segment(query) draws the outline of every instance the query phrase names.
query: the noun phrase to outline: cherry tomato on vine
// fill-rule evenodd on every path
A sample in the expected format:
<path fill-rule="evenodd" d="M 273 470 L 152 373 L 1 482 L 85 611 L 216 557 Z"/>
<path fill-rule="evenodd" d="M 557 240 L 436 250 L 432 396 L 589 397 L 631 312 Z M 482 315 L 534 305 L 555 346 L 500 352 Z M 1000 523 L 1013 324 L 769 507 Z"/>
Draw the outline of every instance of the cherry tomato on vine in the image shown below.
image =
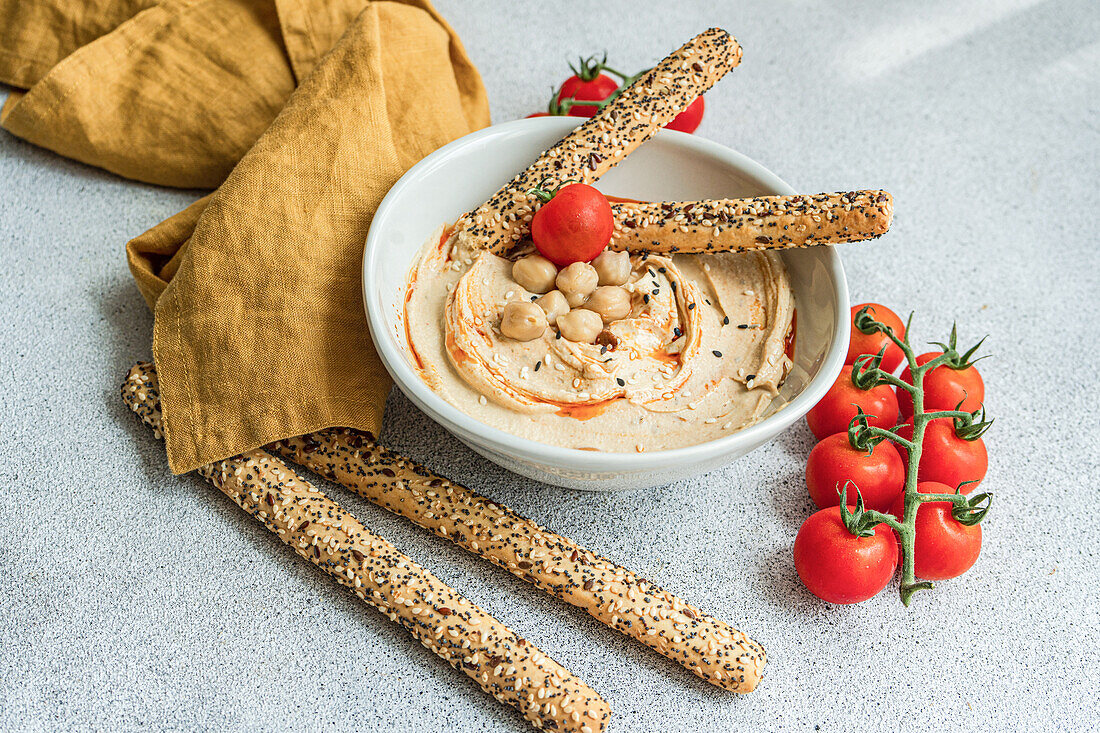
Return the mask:
<path fill-rule="evenodd" d="M 918 507 L 914 525 L 915 536 L 913 554 L 915 577 L 928 580 L 943 580 L 958 577 L 972 567 L 980 554 L 982 535 L 981 524 L 967 525 L 959 522 L 952 515 L 952 502 L 925 502 Z M 917 488 L 920 493 L 954 494 L 956 489 L 942 483 L 928 481 L 919 483 Z M 899 497 L 891 513 L 901 518 L 903 510 L 903 498 Z"/>
<path fill-rule="evenodd" d="M 705 104 L 703 96 L 699 96 L 686 108 L 671 121 L 664 126 L 668 129 L 676 130 L 688 133 L 693 133 L 699 126 L 702 120 L 705 109 Z"/>
<path fill-rule="evenodd" d="M 868 390 L 863 390 L 854 385 L 851 378 L 853 366 L 845 366 L 823 399 L 806 414 L 807 423 L 816 438 L 821 440 L 835 433 L 847 431 L 850 421 L 856 414 L 858 405 L 867 415 L 869 425 L 882 428 L 893 428 L 896 424 L 898 413 L 897 399 L 893 389 L 887 385 L 880 385 Z"/>
<path fill-rule="evenodd" d="M 857 603 L 871 598 L 884 588 L 894 574 L 898 559 L 898 548 L 892 531 L 886 524 L 874 527 L 874 536 L 858 537 L 850 533 L 843 523 L 839 507 L 829 507 L 818 511 L 805 520 L 797 534 L 793 549 L 796 571 L 807 589 L 817 597 L 830 603 L 843 604 Z"/>
<path fill-rule="evenodd" d="M 845 363 L 852 365 L 861 354 L 877 354 L 885 344 L 886 348 L 881 367 L 884 371 L 892 373 L 904 360 L 904 352 L 883 333 L 864 334 L 852 325 L 849 348 Z M 905 333 L 904 323 L 892 310 L 883 305 L 875 303 L 862 303 L 852 307 L 850 312 L 853 319 L 858 311 L 866 306 L 870 307 L 868 313 L 877 320 L 891 327 L 898 338 L 903 338 Z"/>
<path fill-rule="evenodd" d="M 828 436 L 814 447 L 807 458 L 806 481 L 811 498 L 820 509 L 839 505 L 839 490 L 850 480 L 855 488 L 848 487 L 847 499 L 854 502 L 857 487 L 867 509 L 888 512 L 895 499 L 904 491 L 905 466 L 899 452 L 889 440 L 876 444 L 870 453 L 865 449 L 853 447 L 847 431 Z"/>
<path fill-rule="evenodd" d="M 960 409 L 969 412 L 974 412 L 981 407 L 985 394 L 984 383 L 976 368 L 972 364 L 960 370 L 944 364 L 925 374 L 923 381 L 925 411 L 950 410 Z M 911 419 L 913 415 L 913 403 L 911 394 L 905 389 L 897 388 L 899 408 L 904 419 Z M 942 352 L 927 352 L 916 357 L 918 366 L 923 365 L 942 354 Z M 912 377 L 911 371 L 907 366 L 901 375 L 901 380 L 911 383 Z"/>
<path fill-rule="evenodd" d="M 619 88 L 618 82 L 610 77 L 597 71 L 597 67 L 593 67 L 582 63 L 582 68 L 562 84 L 554 100 L 559 104 L 566 99 L 571 99 L 582 101 L 602 101 L 606 99 Z M 574 103 L 565 113 L 571 116 L 584 117 L 592 117 L 599 111 L 599 107 L 592 105 L 578 104 Z"/>
<path fill-rule="evenodd" d="M 595 188 L 582 183 L 566 184 L 553 193 L 543 191 L 541 195 L 553 196 L 537 210 L 532 219 L 530 228 L 533 242 L 540 253 L 560 267 L 579 261 L 588 262 L 597 256 L 606 246 L 610 240 L 614 225 L 611 207 L 605 196 Z"/>
<path fill-rule="evenodd" d="M 975 481 L 963 487 L 963 493 L 970 493 L 985 476 L 988 466 L 988 455 L 983 440 L 979 437 L 972 440 L 967 440 L 957 435 L 953 418 L 941 418 L 930 421 L 926 427 L 917 477 L 921 481 L 937 482 L 953 487 L 968 481 Z M 913 425 L 908 423 L 897 430 L 898 434 L 908 440 L 912 439 Z"/>

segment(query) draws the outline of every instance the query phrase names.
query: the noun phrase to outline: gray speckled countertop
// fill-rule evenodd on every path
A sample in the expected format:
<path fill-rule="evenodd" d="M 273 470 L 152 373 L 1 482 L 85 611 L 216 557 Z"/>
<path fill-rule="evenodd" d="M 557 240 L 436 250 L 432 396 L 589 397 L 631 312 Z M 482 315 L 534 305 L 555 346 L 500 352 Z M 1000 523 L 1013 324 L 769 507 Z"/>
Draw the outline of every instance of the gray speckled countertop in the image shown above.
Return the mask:
<path fill-rule="evenodd" d="M 1086 0 L 895 3 L 654 3 L 652 9 L 617 0 L 567 10 L 565 4 L 438 0 L 485 76 L 497 121 L 539 109 L 570 57 L 607 48 L 619 68 L 640 68 L 710 24 L 729 28 L 745 46 L 744 64 L 707 97 L 707 116 L 699 133 L 741 150 L 806 192 L 882 186 L 896 195 L 896 225 L 886 239 L 842 251 L 853 297 L 917 311 L 916 336 L 940 340 L 957 318 L 964 340 L 990 333 L 983 372 L 996 425 L 987 437 L 997 504 L 986 524 L 984 553 L 971 573 L 919 596 L 907 611 L 891 591 L 857 607 L 827 607 L 804 592 L 791 566 L 790 545 L 811 504 L 802 485 L 802 466 L 813 439 L 803 424 L 721 472 L 657 490 L 615 495 L 589 495 L 533 485 L 480 460 L 394 393 L 383 441 L 648 576 L 756 636 L 768 649 L 771 664 L 757 692 L 741 698 L 710 687 L 661 657 L 464 552 L 347 493 L 336 492 L 364 521 L 574 671 L 608 699 L 615 713 L 613 731 L 807 730 L 1072 730 L 1097 726 L 1100 655 L 1097 482 L 1100 477 L 1099 309 L 1100 9 Z M 120 404 L 116 388 L 131 362 L 150 355 L 151 319 L 123 263 L 124 241 L 187 205 L 197 194 L 138 185 L 0 135 L 0 729 L 525 730 L 522 720 L 318 572 L 197 477 L 171 477 L 160 445 Z"/>

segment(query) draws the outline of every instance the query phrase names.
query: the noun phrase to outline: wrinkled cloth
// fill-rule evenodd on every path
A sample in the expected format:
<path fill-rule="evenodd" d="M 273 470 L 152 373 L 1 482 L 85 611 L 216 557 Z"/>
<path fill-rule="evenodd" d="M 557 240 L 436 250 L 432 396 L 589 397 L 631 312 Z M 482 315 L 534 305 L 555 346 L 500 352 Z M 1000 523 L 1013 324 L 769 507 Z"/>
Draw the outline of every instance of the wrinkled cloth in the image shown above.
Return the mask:
<path fill-rule="evenodd" d="M 169 464 L 177 474 L 282 438 L 340 425 L 378 433 L 390 381 L 370 341 L 360 292 L 362 251 L 371 217 L 385 193 L 406 169 L 439 146 L 489 123 L 487 99 L 479 76 L 452 30 L 426 1 L 370 2 L 363 0 L 171 0 L 161 1 L 0 0 L 0 13 L 15 20 L 0 29 L 0 80 L 30 89 L 12 95 L 0 116 L 3 128 L 43 147 L 131 178 L 166 185 L 218 189 L 126 245 L 130 267 L 141 292 L 155 312 L 153 352 L 160 379 Z"/>

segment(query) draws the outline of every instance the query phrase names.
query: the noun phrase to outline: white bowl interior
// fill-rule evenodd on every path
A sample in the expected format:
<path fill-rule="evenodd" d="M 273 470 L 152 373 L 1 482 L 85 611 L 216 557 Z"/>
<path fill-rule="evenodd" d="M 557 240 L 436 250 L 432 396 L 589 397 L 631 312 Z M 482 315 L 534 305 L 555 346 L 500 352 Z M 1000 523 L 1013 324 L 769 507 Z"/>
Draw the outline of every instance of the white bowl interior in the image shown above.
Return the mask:
<path fill-rule="evenodd" d="M 847 290 L 839 257 L 833 248 L 821 247 L 783 252 L 796 300 L 797 332 L 793 371 L 782 388 L 772 414 L 758 424 L 719 440 L 679 449 L 642 454 L 597 453 L 561 448 L 516 438 L 466 416 L 430 390 L 413 370 L 406 354 L 400 316 L 406 277 L 423 243 L 436 227 L 477 206 L 578 122 L 572 118 L 539 118 L 510 122 L 473 133 L 440 149 L 413 167 L 388 193 L 372 221 L 364 258 L 364 297 L 375 346 L 395 381 L 414 403 L 477 451 L 512 470 L 543 481 L 587 488 L 603 479 L 613 488 L 661 483 L 720 465 L 762 444 L 803 415 L 824 394 L 842 365 L 848 341 Z M 599 182 L 598 187 L 607 194 L 646 200 L 681 200 L 795 193 L 786 183 L 753 161 L 716 143 L 682 133 L 663 130 Z"/>

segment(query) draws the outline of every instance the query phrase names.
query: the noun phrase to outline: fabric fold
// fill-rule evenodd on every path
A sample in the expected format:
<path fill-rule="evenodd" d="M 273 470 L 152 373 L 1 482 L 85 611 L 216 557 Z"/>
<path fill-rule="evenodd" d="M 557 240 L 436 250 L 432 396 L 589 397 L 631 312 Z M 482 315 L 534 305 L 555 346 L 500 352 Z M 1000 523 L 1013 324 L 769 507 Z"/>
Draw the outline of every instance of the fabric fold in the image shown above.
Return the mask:
<path fill-rule="evenodd" d="M 275 440 L 338 425 L 379 432 L 390 381 L 371 344 L 361 298 L 361 260 L 367 229 L 378 203 L 401 174 L 425 154 L 470 131 L 469 119 L 489 123 L 484 96 L 465 105 L 450 57 L 451 35 L 424 10 L 397 3 L 371 3 L 292 95 L 285 108 L 214 194 L 130 243 L 131 266 L 148 297 L 156 297 L 154 355 L 160 377 L 169 460 L 173 471 L 182 472 Z M 187 245 L 182 254 L 173 252 L 172 243 Z"/>
<path fill-rule="evenodd" d="M 58 63 L 20 98 L 7 101 L 0 115 L 0 125 L 14 135 L 62 155 L 142 182 L 186 188 L 213 188 L 219 185 L 284 105 L 295 86 L 274 6 L 269 0 L 202 0 L 190 3 L 158 5 L 142 10 L 107 34 L 78 49 Z"/>

